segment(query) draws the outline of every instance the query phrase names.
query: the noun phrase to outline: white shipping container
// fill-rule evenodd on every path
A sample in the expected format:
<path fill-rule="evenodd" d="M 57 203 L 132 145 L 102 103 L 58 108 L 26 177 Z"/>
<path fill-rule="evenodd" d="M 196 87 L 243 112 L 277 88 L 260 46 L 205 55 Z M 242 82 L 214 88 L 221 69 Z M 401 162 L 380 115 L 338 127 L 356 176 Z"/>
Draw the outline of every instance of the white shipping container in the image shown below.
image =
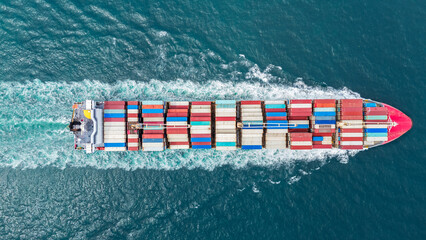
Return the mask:
<path fill-rule="evenodd" d="M 236 135 L 231 135 L 227 136 L 219 136 L 221 137 L 216 136 L 216 141 L 219 142 L 236 142 L 237 140 L 237 139 Z"/>
<path fill-rule="evenodd" d="M 126 144 L 128 144 L 128 147 L 139 147 L 139 143 L 130 142 Z"/>
<path fill-rule="evenodd" d="M 127 122 L 137 122 L 140 120 L 137 118 L 127 118 Z"/>
<path fill-rule="evenodd" d="M 190 110 L 192 111 L 190 112 L 195 113 L 211 113 L 211 109 L 210 108 L 206 109 L 198 109 L 194 108 Z"/>
<path fill-rule="evenodd" d="M 308 146 L 312 145 L 312 141 L 290 141 L 290 145 L 295 146 Z"/>
<path fill-rule="evenodd" d="M 135 114 L 139 113 L 139 109 L 129 109 L 128 108 L 127 113 L 132 114 L 134 114 L 137 113 Z"/>
<path fill-rule="evenodd" d="M 191 127 L 190 133 L 193 134 L 211 134 L 211 129 L 195 129 Z"/>
<path fill-rule="evenodd" d="M 241 120 L 244 121 L 262 121 L 263 123 L 263 116 L 254 116 L 250 117 L 246 116 L 247 117 L 242 117 Z"/>
<path fill-rule="evenodd" d="M 312 108 L 312 104 L 289 104 L 288 107 L 291 108 L 310 108 L 310 109 Z"/>
<path fill-rule="evenodd" d="M 340 133 L 340 137 L 363 137 L 363 133 Z"/>
<path fill-rule="evenodd" d="M 241 107 L 241 109 L 259 109 L 261 108 L 261 104 L 242 104 Z"/>
<path fill-rule="evenodd" d="M 138 134 L 130 134 L 126 136 L 128 137 L 127 138 L 131 139 L 135 139 L 139 138 Z"/>
<path fill-rule="evenodd" d="M 109 131 L 104 131 L 104 135 L 114 135 L 118 134 L 116 135 L 126 134 L 125 130 L 107 130 Z"/>
<path fill-rule="evenodd" d="M 144 121 L 148 120 L 154 122 L 164 122 L 164 117 L 152 117 L 150 118 L 143 118 Z"/>
<path fill-rule="evenodd" d="M 361 129 L 364 127 L 361 125 L 341 125 L 340 128 L 347 129 Z"/>
<path fill-rule="evenodd" d="M 284 133 L 269 133 L 269 132 L 264 135 L 267 137 L 285 137 L 286 139 L 286 134 Z"/>
<path fill-rule="evenodd" d="M 236 112 L 236 109 L 234 108 L 216 108 L 216 113 L 231 112 Z"/>
<path fill-rule="evenodd" d="M 238 148 L 231 146 L 233 147 L 220 146 L 216 146 L 216 150 L 235 150 Z"/>
<path fill-rule="evenodd" d="M 259 112 L 243 112 L 242 111 L 241 116 L 245 117 L 244 116 L 250 117 L 255 116 L 255 117 L 258 116 L 263 116 L 263 114 L 260 110 Z"/>
<path fill-rule="evenodd" d="M 372 142 L 377 141 L 387 141 L 388 139 L 388 137 L 366 137 L 365 140 L 366 141 Z"/>
<path fill-rule="evenodd" d="M 206 130 L 204 129 L 210 130 L 211 128 L 211 126 L 209 125 L 191 125 L 191 126 L 190 128 L 195 130 L 199 129 L 202 130 Z"/>
<path fill-rule="evenodd" d="M 163 151 L 164 149 L 164 147 L 162 146 L 160 147 L 145 147 L 144 146 L 143 151 Z"/>
<path fill-rule="evenodd" d="M 167 126 L 186 126 L 189 124 L 185 121 L 181 121 L 183 122 L 177 121 L 167 121 Z"/>
<path fill-rule="evenodd" d="M 106 138 L 105 140 L 104 138 L 104 143 L 126 143 L 126 139 L 124 138 Z"/>
<path fill-rule="evenodd" d="M 241 129 L 242 134 L 263 134 L 263 129 Z"/>
<path fill-rule="evenodd" d="M 253 108 L 247 108 L 249 109 L 241 109 L 241 113 L 260 113 L 258 112 L 262 113 L 262 109 L 260 108 L 251 109 Z"/>
<path fill-rule="evenodd" d="M 126 147 L 105 147 L 104 151 L 125 151 L 127 150 Z"/>
<path fill-rule="evenodd" d="M 322 141 L 321 144 L 324 145 L 331 145 L 332 143 L 331 139 L 330 141 Z"/>
<path fill-rule="evenodd" d="M 266 132 L 269 133 L 288 133 L 288 129 L 266 129 Z"/>
<path fill-rule="evenodd" d="M 216 112 L 216 117 L 236 117 L 236 112 Z"/>
<path fill-rule="evenodd" d="M 340 145 L 363 145 L 363 141 L 340 141 Z"/>
<path fill-rule="evenodd" d="M 156 142 L 158 143 L 150 142 L 142 142 L 142 146 L 145 147 L 160 147 L 164 146 L 164 143 L 162 142 Z"/>
<path fill-rule="evenodd" d="M 104 139 L 124 139 L 126 138 L 126 134 L 124 133 L 122 134 L 114 134 L 108 135 L 104 134 Z"/>
<path fill-rule="evenodd" d="M 354 124 L 361 125 L 363 124 L 363 120 L 342 120 L 343 121 L 341 122 Z"/>
<path fill-rule="evenodd" d="M 265 139 L 267 141 L 280 141 L 285 142 L 287 140 L 286 137 L 276 137 L 266 136 Z"/>
<path fill-rule="evenodd" d="M 286 149 L 286 145 L 270 145 L 266 144 L 265 147 L 265 149 Z"/>
<path fill-rule="evenodd" d="M 263 136 L 263 134 L 259 134 L 253 133 L 254 134 L 250 133 L 243 133 L 242 136 L 244 138 L 262 138 Z"/>
<path fill-rule="evenodd" d="M 191 105 L 191 109 L 211 109 L 211 105 Z"/>
<path fill-rule="evenodd" d="M 309 124 L 309 120 L 289 120 L 289 124 Z"/>
<path fill-rule="evenodd" d="M 188 138 L 188 134 L 167 134 L 167 138 L 168 140 L 173 139 L 186 139 Z"/>
<path fill-rule="evenodd" d="M 268 105 L 271 104 L 271 105 L 274 104 L 285 104 L 285 100 L 265 100 L 264 102 L 265 106 L 267 103 Z"/>
<path fill-rule="evenodd" d="M 314 127 L 316 129 L 335 129 L 336 125 L 327 125 L 319 124 L 315 124 Z"/>
<path fill-rule="evenodd" d="M 364 128 L 379 128 L 381 129 L 388 128 L 388 125 L 373 124 L 368 124 L 364 125 Z"/>
<path fill-rule="evenodd" d="M 169 149 L 189 149 L 189 145 L 171 145 L 170 144 Z"/>
<path fill-rule="evenodd" d="M 219 134 L 236 134 L 236 129 L 216 129 L 216 133 Z"/>
<path fill-rule="evenodd" d="M 108 127 L 110 126 L 114 127 L 119 126 L 126 126 L 126 122 L 104 122 L 104 127 Z"/>
<path fill-rule="evenodd" d="M 262 145 L 263 141 L 262 143 L 262 139 L 242 139 L 242 145 Z"/>
<path fill-rule="evenodd" d="M 189 102 L 187 101 L 175 101 L 173 102 L 169 102 L 169 106 L 188 106 L 189 104 Z"/>
<path fill-rule="evenodd" d="M 336 108 L 330 107 L 325 107 L 323 108 L 314 108 L 314 111 L 317 112 L 336 112 Z"/>

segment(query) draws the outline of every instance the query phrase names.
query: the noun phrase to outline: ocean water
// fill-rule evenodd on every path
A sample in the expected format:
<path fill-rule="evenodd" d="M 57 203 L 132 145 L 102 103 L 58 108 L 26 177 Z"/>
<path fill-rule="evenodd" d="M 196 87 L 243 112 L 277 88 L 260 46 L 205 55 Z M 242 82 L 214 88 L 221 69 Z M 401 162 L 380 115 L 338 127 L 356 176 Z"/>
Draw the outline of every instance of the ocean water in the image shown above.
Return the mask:
<path fill-rule="evenodd" d="M 397 1 L 250 1 L 46 1 L 0 1 L 0 239 L 357 239 L 426 239 L 426 165 L 424 111 L 426 84 L 426 2 L 415 0 Z M 73 150 L 73 137 L 66 128 L 72 112 L 72 102 L 88 99 L 101 100 L 137 100 L 150 99 L 173 100 L 329 98 L 369 98 L 390 104 L 406 113 L 414 121 L 412 130 L 392 143 L 365 151 L 324 150 L 320 151 L 250 151 L 220 152 L 203 150 L 193 151 L 167 151 L 159 153 L 117 153 L 97 152 L 90 155 Z"/>

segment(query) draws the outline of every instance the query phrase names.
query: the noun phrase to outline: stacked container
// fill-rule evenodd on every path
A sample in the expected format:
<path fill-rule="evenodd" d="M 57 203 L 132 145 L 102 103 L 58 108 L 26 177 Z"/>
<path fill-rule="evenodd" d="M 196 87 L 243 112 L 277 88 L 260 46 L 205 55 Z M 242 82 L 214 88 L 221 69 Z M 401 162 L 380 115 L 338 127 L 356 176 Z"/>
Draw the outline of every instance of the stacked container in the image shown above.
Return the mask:
<path fill-rule="evenodd" d="M 164 128 L 164 105 L 163 101 L 143 101 L 142 104 L 143 133 L 142 136 L 142 151 L 162 151 L 165 149 Z"/>
<path fill-rule="evenodd" d="M 242 125 L 241 144 L 241 149 L 262 149 L 263 141 L 263 120 L 262 101 L 240 101 L 241 115 L 241 119 L 243 126 Z"/>
<path fill-rule="evenodd" d="M 236 150 L 237 137 L 236 130 L 236 118 L 237 114 L 236 107 L 236 100 L 217 100 L 215 103 L 215 140 L 217 150 Z"/>
<path fill-rule="evenodd" d="M 286 105 L 284 100 L 277 100 L 273 101 L 264 101 L 266 121 L 265 148 L 270 149 L 285 149 L 286 147 L 288 128 L 287 114 L 286 109 Z"/>
<path fill-rule="evenodd" d="M 294 133 L 289 133 L 290 137 L 290 149 L 295 150 L 310 150 L 313 148 L 312 137 L 312 133 L 293 132 Z"/>
<path fill-rule="evenodd" d="M 189 149 L 188 121 L 189 107 L 189 101 L 181 101 L 179 102 L 169 102 L 166 122 L 167 124 L 167 137 L 170 149 Z"/>
<path fill-rule="evenodd" d="M 128 101 L 127 104 L 127 142 L 128 150 L 131 151 L 137 151 L 140 149 L 139 138 L 139 133 L 137 129 L 131 129 L 131 125 L 135 125 L 139 123 L 139 102 L 137 101 Z"/>
<path fill-rule="evenodd" d="M 364 128 L 364 143 L 367 145 L 373 145 L 377 142 L 382 142 L 388 140 L 388 125 L 386 124 L 388 117 L 388 109 L 385 107 L 380 107 L 375 103 L 364 103 L 364 120 L 365 124 Z"/>
<path fill-rule="evenodd" d="M 306 100 L 301 99 L 297 100 L 290 100 L 290 104 L 288 106 L 289 131 L 292 132 L 308 132 L 309 130 L 309 118 L 312 114 L 312 100 Z"/>
<path fill-rule="evenodd" d="M 339 147 L 342 149 L 363 149 L 363 99 L 343 99 L 339 101 L 339 118 L 340 122 L 339 135 Z"/>
<path fill-rule="evenodd" d="M 335 132 L 336 124 L 336 99 L 315 99 L 314 102 L 313 115 L 311 118 L 311 123 L 313 135 L 313 149 L 331 149 L 333 146 L 333 136 Z"/>
<path fill-rule="evenodd" d="M 211 115 L 211 101 L 199 101 L 197 102 L 192 102 L 191 105 L 190 121 L 191 129 L 190 127 L 191 141 L 192 149 L 211 149 L 212 147 L 211 121 L 212 116 Z"/>
<path fill-rule="evenodd" d="M 126 151 L 126 116 L 125 101 L 104 101 L 104 143 L 105 151 Z"/>

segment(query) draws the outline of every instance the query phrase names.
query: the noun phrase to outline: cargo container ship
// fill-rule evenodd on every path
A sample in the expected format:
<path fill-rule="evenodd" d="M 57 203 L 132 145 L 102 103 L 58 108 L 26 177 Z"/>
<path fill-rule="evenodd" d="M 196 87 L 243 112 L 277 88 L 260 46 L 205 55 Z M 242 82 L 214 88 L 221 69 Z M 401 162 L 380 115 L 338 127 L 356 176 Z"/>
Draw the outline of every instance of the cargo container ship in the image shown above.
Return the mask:
<path fill-rule="evenodd" d="M 298 99 L 294 100 L 264 100 L 243 101 L 229 100 L 201 101 L 99 101 L 87 100 L 83 102 L 74 103 L 72 117 L 69 127 L 74 134 L 74 148 L 91 153 L 97 150 L 104 151 L 163 151 L 167 149 L 202 149 L 233 150 L 286 149 L 297 150 L 330 149 L 334 148 L 350 150 L 361 150 L 389 143 L 410 130 L 412 123 L 410 118 L 392 106 L 368 99 Z"/>

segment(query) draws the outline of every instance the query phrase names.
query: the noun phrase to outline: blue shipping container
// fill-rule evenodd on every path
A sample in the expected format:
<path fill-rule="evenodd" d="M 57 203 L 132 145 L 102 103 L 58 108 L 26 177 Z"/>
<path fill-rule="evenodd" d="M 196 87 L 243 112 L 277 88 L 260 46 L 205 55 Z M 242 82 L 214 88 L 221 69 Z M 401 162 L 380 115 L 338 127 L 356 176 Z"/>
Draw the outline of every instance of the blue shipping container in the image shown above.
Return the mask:
<path fill-rule="evenodd" d="M 126 143 L 104 143 L 104 146 L 107 147 L 125 147 L 126 145 Z"/>
<path fill-rule="evenodd" d="M 125 118 L 126 116 L 126 114 L 120 113 L 105 113 L 104 116 L 104 118 Z"/>

